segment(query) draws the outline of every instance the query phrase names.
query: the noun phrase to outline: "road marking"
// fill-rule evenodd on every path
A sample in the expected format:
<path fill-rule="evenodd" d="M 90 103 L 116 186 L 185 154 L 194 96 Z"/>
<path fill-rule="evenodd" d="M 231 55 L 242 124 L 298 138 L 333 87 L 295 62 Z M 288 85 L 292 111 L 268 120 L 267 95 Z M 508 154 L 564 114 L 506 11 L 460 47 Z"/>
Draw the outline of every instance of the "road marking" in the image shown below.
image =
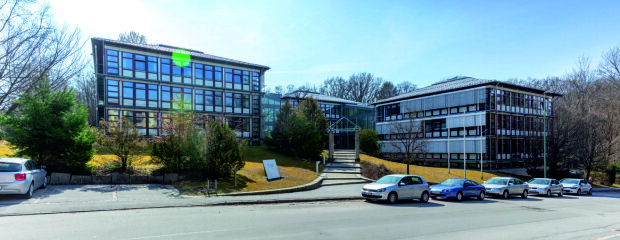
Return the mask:
<path fill-rule="evenodd" d="M 127 238 L 127 240 L 150 239 L 157 238 L 164 238 L 168 239 L 172 237 L 186 236 L 190 235 L 208 233 L 220 232 L 231 231 L 242 230 L 240 229 L 221 229 L 219 230 L 212 230 L 202 231 L 188 232 L 171 234 L 157 235 L 147 236 L 132 238 Z"/>
<path fill-rule="evenodd" d="M 118 194 L 117 190 L 118 190 L 117 186 L 114 186 L 114 191 L 112 193 L 112 199 L 113 201 L 117 201 L 118 199 L 117 192 Z"/>
<path fill-rule="evenodd" d="M 599 238 L 596 240 L 605 240 L 617 237 L 620 237 L 620 234 L 614 234 L 616 235 L 612 235 Z"/>

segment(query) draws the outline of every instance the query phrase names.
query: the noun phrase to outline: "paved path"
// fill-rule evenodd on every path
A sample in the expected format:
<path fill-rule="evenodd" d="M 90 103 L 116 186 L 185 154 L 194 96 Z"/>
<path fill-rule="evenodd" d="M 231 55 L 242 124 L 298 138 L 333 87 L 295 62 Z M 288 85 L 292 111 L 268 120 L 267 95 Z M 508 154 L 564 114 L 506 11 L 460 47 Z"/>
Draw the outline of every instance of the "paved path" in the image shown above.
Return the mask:
<path fill-rule="evenodd" d="M 355 150 L 338 150 L 334 152 L 334 160 L 326 164 L 326 167 L 323 171 L 324 175 L 322 185 L 322 187 L 328 186 L 350 184 L 354 184 L 367 183 L 367 181 L 361 177 L 360 167 L 359 163 L 355 161 Z"/>
<path fill-rule="evenodd" d="M 181 196 L 174 187 L 166 185 L 51 185 L 47 188 L 35 191 L 33 198 L 27 200 L 21 199 L 16 196 L 0 195 L 0 216 L 58 213 L 75 212 L 102 211 L 129 209 L 172 207 L 181 207 L 244 204 L 267 203 L 299 202 L 333 200 L 342 200 L 361 199 L 360 190 L 363 184 L 348 184 L 344 185 L 325 186 L 314 190 L 290 193 L 243 196 Z"/>

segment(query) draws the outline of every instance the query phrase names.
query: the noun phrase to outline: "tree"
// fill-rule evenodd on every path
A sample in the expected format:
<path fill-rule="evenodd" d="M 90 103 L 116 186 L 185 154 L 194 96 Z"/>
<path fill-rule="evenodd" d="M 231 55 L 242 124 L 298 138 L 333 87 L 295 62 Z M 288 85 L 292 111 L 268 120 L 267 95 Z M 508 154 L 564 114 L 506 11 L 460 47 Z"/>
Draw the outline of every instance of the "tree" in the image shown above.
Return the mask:
<path fill-rule="evenodd" d="M 131 166 L 131 162 L 134 157 L 144 151 L 147 146 L 147 142 L 144 136 L 140 135 L 134 124 L 123 116 L 117 121 L 108 121 L 102 120 L 100 124 L 101 128 L 98 132 L 97 142 L 102 148 L 118 157 L 121 163 L 121 172 L 126 172 L 128 166 Z"/>
<path fill-rule="evenodd" d="M 402 155 L 404 161 L 407 165 L 407 174 L 409 174 L 410 165 L 418 153 L 424 153 L 427 142 L 422 134 L 423 131 L 421 122 L 415 120 L 416 116 L 415 111 L 409 111 L 403 114 L 409 120 L 395 123 L 394 122 L 392 130 L 390 133 L 392 136 L 396 136 L 396 139 L 392 139 L 389 143 L 398 154 Z"/>
<path fill-rule="evenodd" d="M 380 100 L 390 98 L 398 95 L 399 93 L 398 89 L 389 81 L 385 81 L 381 86 L 378 92 L 377 93 L 376 99 L 377 101 Z"/>
<path fill-rule="evenodd" d="M 297 143 L 300 150 L 298 150 L 299 156 L 313 159 L 320 154 L 328 139 L 327 133 L 328 123 L 318 104 L 317 100 L 312 98 L 306 98 L 299 107 L 299 115 L 304 118 L 306 127 L 302 132 L 301 129 L 296 129 L 298 133 L 294 135 L 301 136 L 301 140 Z"/>
<path fill-rule="evenodd" d="M 233 130 L 229 128 L 227 124 L 223 122 L 212 120 L 207 123 L 208 133 L 209 139 L 206 141 L 208 146 L 206 153 L 206 174 L 213 179 L 231 178 L 234 168 L 239 170 L 245 166 L 244 160 L 245 148 L 247 144 L 245 141 L 239 141 L 236 136 Z"/>
<path fill-rule="evenodd" d="M 378 134 L 375 130 L 369 129 L 364 129 L 359 132 L 359 145 L 360 149 L 369 155 L 374 156 L 378 156 L 380 153 L 381 148 L 382 144 L 383 143 L 379 142 L 379 138 Z"/>
<path fill-rule="evenodd" d="M 264 139 L 264 141 L 269 148 L 274 151 L 280 152 L 291 155 L 293 154 L 293 135 L 293 130 L 298 120 L 293 109 L 291 104 L 287 101 L 282 105 L 280 110 L 277 115 L 275 124 L 274 125 L 274 129 L 271 133 L 271 136 Z"/>
<path fill-rule="evenodd" d="M 132 31 L 119 34 L 118 40 L 130 43 L 147 44 L 147 40 L 146 36 L 132 30 Z"/>
<path fill-rule="evenodd" d="M 380 87 L 383 80 L 380 78 L 375 78 L 372 74 L 368 73 L 361 73 L 357 74 L 350 75 L 349 81 L 347 87 L 349 90 L 349 97 L 346 99 L 363 103 L 373 103 L 376 99 L 377 93 Z"/>
<path fill-rule="evenodd" d="M 73 88 L 75 89 L 76 93 L 77 100 L 81 102 L 88 110 L 88 123 L 92 126 L 96 126 L 98 121 L 97 116 L 97 105 L 96 78 L 95 74 L 91 71 L 86 71 L 76 76 Z"/>
<path fill-rule="evenodd" d="M 347 98 L 349 93 L 350 89 L 347 88 L 348 83 L 346 82 L 344 78 L 340 77 L 333 77 L 325 80 L 323 84 L 319 89 L 320 93 L 326 95 L 345 99 Z"/>
<path fill-rule="evenodd" d="M 24 93 L 32 93 L 38 81 L 43 78 L 47 79 L 51 90 L 60 90 L 66 87 L 69 80 L 83 69 L 85 63 L 82 48 L 85 42 L 80 39 L 80 33 L 78 29 L 71 30 L 65 26 L 57 26 L 51 19 L 50 8 L 48 4 L 32 1 L 10 0 L 0 0 L 0 111 L 10 113 L 19 107 L 13 102 Z"/>
<path fill-rule="evenodd" d="M 277 94 L 283 94 L 283 89 L 281 85 L 279 85 L 274 88 L 274 93 Z"/>
<path fill-rule="evenodd" d="M 411 92 L 417 89 L 417 87 L 416 85 L 411 83 L 412 82 L 405 81 L 398 84 L 397 88 L 398 90 L 398 94 L 403 94 Z"/>
<path fill-rule="evenodd" d="M 3 137 L 18 149 L 17 156 L 29 156 L 39 164 L 48 166 L 49 171 L 66 171 L 78 173 L 86 171 L 85 165 L 92 157 L 94 153 L 93 146 L 95 139 L 95 132 L 89 128 L 87 121 L 88 113 L 84 106 L 75 100 L 75 94 L 73 90 L 65 89 L 58 91 L 52 91 L 49 81 L 42 79 L 32 93 L 26 93 L 14 102 L 20 106 L 13 114 L 4 114 L 0 120 L 0 124 L 4 126 Z"/>

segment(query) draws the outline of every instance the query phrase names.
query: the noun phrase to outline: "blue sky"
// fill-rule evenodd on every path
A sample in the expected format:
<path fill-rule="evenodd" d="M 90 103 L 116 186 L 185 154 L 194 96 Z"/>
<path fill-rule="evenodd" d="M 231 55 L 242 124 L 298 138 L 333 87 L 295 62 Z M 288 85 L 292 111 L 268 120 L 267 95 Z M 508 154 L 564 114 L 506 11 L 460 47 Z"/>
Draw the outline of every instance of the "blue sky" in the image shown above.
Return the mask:
<path fill-rule="evenodd" d="M 347 77 L 354 73 L 367 72 L 396 83 L 408 80 L 422 88 L 440 80 L 459 75 L 488 79 L 506 80 L 512 78 L 538 78 L 563 75 L 571 71 L 581 56 L 590 58 L 593 66 L 597 65 L 603 53 L 613 47 L 620 47 L 619 15 L 620 1 L 341 1 L 326 1 L 320 0 L 300 1 L 199 1 L 117 0 L 97 1 L 75 0 L 55 0 L 50 2 L 57 21 L 80 28 L 85 37 L 117 38 L 119 33 L 133 30 L 146 35 L 149 43 L 159 43 L 199 50 L 209 54 L 270 66 L 266 76 L 266 87 L 312 84 L 319 86 L 326 78 L 337 76 Z M 90 52 L 90 41 L 86 47 Z"/>

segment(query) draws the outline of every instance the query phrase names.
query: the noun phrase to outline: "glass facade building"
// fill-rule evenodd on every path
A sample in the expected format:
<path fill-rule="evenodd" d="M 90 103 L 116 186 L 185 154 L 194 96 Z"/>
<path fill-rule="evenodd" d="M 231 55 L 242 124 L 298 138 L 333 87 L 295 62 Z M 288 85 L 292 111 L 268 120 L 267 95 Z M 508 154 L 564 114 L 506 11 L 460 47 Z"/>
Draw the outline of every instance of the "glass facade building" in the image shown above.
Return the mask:
<path fill-rule="evenodd" d="M 447 166 L 448 159 L 452 166 L 462 166 L 466 159 L 468 166 L 478 167 L 481 162 L 485 168 L 520 166 L 525 165 L 534 158 L 542 158 L 543 136 L 546 125 L 548 130 L 553 122 L 553 98 L 561 95 L 536 89 L 498 81 L 477 79 L 468 77 L 459 77 L 436 83 L 428 87 L 373 103 L 377 109 L 377 131 L 385 146 L 382 150 L 385 153 L 398 153 L 394 143 L 407 136 L 399 132 L 395 125 L 404 123 L 417 125 L 416 137 L 423 138 L 426 144 L 423 150 L 416 154 L 417 163 L 431 163 L 435 165 Z"/>
<path fill-rule="evenodd" d="M 248 140 L 250 145 L 260 145 L 261 123 L 261 97 L 265 73 L 270 67 L 205 54 L 199 51 L 187 50 L 165 45 L 157 45 L 137 44 L 99 38 L 91 38 L 97 81 L 97 118 L 113 121 L 123 116 L 134 122 L 140 133 L 146 136 L 159 135 L 158 126 L 169 117 L 169 111 L 182 108 L 194 111 L 197 117 L 205 119 L 220 119 L 227 122 L 231 128 L 236 130 L 238 137 Z"/>
<path fill-rule="evenodd" d="M 336 130 L 334 136 L 335 149 L 355 149 L 355 131 L 347 131 L 344 129 L 352 130 L 356 125 L 363 129 L 374 129 L 375 125 L 375 110 L 373 106 L 368 105 L 361 103 L 340 98 L 329 96 L 314 92 L 304 91 L 296 91 L 288 94 L 281 97 L 281 102 L 283 103 L 288 101 L 293 107 L 297 107 L 307 97 L 316 99 L 323 113 L 327 119 L 329 126 L 337 122 L 339 123 L 333 126 Z M 349 119 L 338 122 L 343 117 Z"/>

